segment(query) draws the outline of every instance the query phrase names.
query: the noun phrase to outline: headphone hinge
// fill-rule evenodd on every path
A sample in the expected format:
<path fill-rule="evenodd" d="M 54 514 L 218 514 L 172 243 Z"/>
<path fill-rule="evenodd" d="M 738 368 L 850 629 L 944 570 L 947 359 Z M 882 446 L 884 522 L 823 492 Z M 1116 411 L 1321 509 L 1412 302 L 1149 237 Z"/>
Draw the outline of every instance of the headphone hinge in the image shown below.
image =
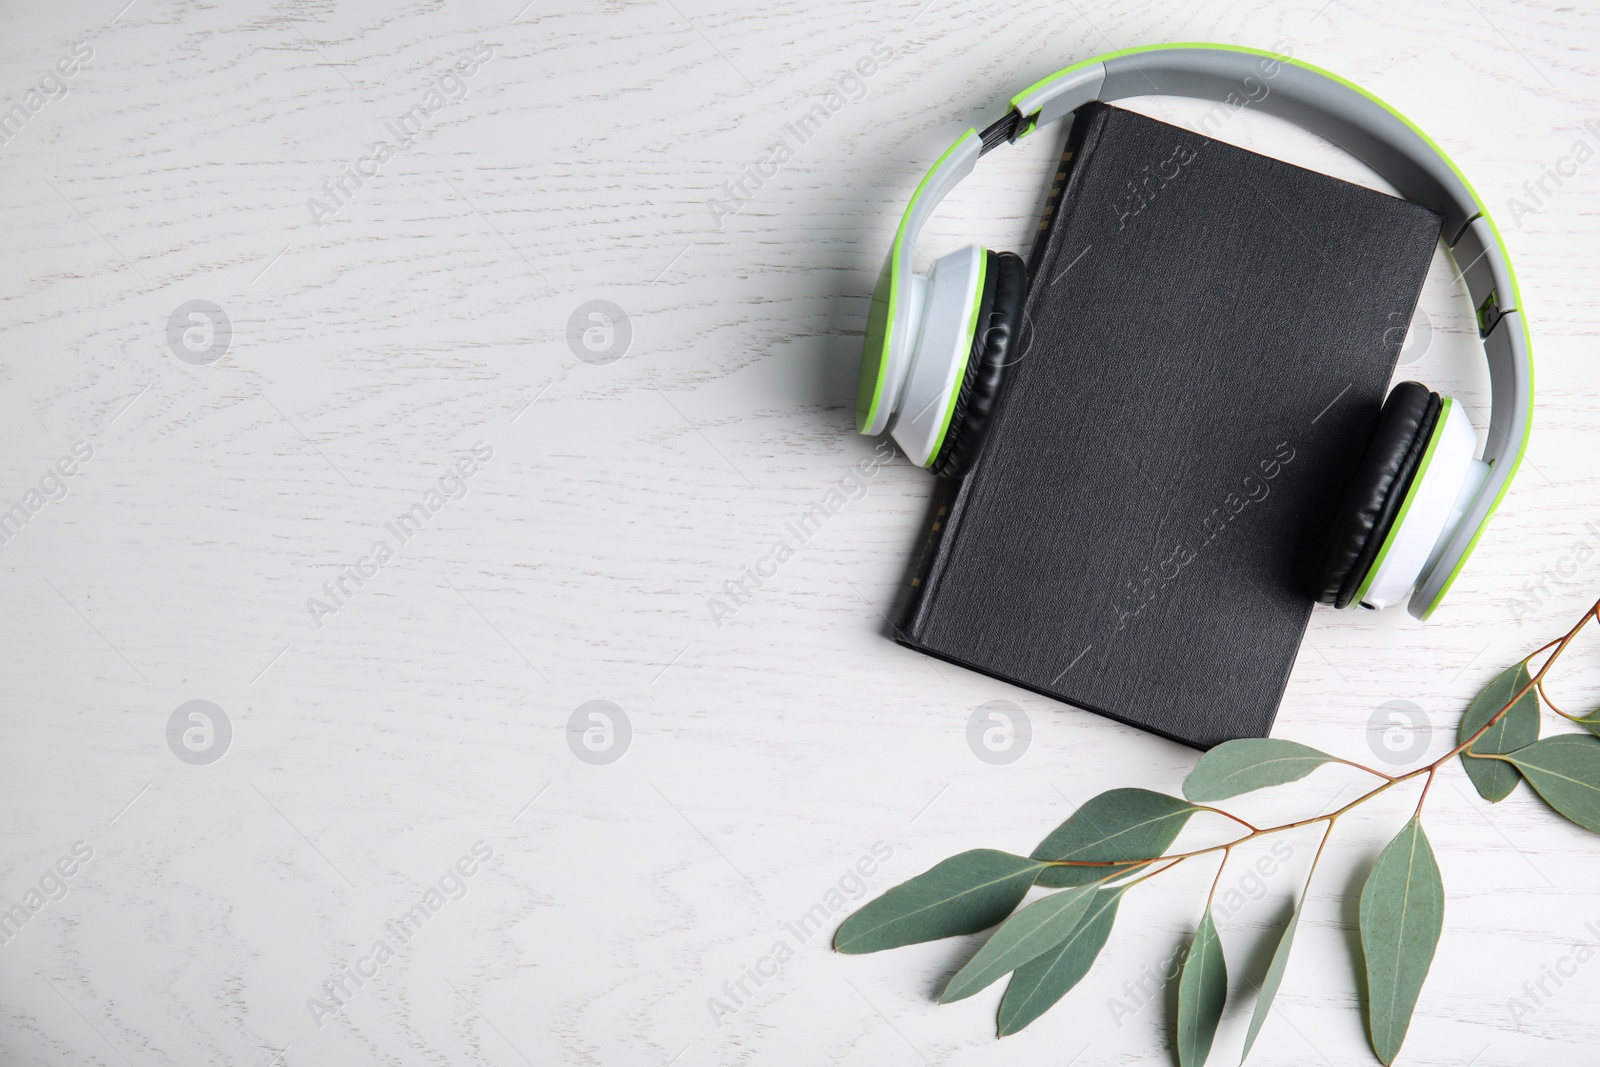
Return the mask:
<path fill-rule="evenodd" d="M 1031 122 L 1027 122 L 1017 110 L 1013 109 L 1003 117 L 984 129 L 980 134 L 981 146 L 980 155 L 985 154 L 1001 144 L 1013 144 L 1020 137 L 1031 131 L 1033 127 Z"/>
<path fill-rule="evenodd" d="M 1476 316 L 1480 339 L 1487 337 L 1503 317 L 1505 313 L 1499 307 L 1496 289 L 1491 289 L 1485 299 L 1476 309 Z"/>

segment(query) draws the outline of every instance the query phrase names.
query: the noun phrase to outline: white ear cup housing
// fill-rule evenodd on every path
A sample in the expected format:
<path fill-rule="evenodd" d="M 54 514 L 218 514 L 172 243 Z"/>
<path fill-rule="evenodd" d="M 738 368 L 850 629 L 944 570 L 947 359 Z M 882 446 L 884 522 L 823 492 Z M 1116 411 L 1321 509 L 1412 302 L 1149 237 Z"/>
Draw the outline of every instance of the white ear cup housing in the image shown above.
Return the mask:
<path fill-rule="evenodd" d="M 965 377 L 973 343 L 973 331 L 983 289 L 987 254 L 980 246 L 968 246 L 938 259 L 928 280 L 914 277 L 911 290 L 915 341 L 903 382 L 887 383 L 891 415 L 888 430 L 913 464 L 927 466 L 933 462 L 948 430 L 955 403 Z"/>
<path fill-rule="evenodd" d="M 1446 396 L 1425 451 L 1392 526 L 1365 581 L 1365 588 L 1358 589 L 1355 597 L 1364 607 L 1383 608 L 1404 599 L 1429 576 L 1489 473 L 1489 465 L 1476 458 L 1478 438 L 1462 406 Z"/>

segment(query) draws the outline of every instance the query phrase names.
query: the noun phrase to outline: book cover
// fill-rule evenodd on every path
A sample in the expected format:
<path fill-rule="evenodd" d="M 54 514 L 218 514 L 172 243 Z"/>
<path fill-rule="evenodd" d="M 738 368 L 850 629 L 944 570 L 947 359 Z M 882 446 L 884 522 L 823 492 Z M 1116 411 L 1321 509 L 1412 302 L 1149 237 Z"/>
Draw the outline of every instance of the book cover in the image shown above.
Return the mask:
<path fill-rule="evenodd" d="M 1369 440 L 1439 235 L 1440 219 L 1420 205 L 1240 149 L 1128 111 L 1096 103 L 1076 116 L 1032 254 L 1020 356 L 1009 371 L 987 442 L 975 467 L 937 503 L 926 550 L 912 577 L 895 637 L 910 647 L 1193 746 L 1269 733 L 1313 605 L 1308 568 Z"/>

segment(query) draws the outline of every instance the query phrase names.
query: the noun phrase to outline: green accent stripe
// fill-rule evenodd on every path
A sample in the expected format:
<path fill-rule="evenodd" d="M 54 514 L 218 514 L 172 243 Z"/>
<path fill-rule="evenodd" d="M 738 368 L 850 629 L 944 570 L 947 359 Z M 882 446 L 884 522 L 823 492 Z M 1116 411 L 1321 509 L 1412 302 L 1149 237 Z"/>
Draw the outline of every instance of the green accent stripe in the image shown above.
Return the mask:
<path fill-rule="evenodd" d="M 1500 232 L 1486 209 L 1481 216 L 1488 224 L 1501 253 L 1506 272 L 1512 286 L 1515 309 L 1502 317 L 1501 322 L 1509 315 L 1515 314 L 1523 333 L 1528 362 L 1529 388 L 1527 426 L 1515 456 L 1510 460 L 1511 470 L 1503 482 L 1483 520 L 1474 533 L 1456 565 L 1440 588 L 1439 592 L 1418 618 L 1427 621 L 1445 597 L 1474 551 L 1514 480 L 1524 458 L 1533 430 L 1534 400 L 1536 393 L 1534 361 L 1532 355 L 1533 348 L 1526 317 L 1522 310 L 1519 286 Z M 1491 465 L 1490 478 L 1495 475 Z"/>
<path fill-rule="evenodd" d="M 986 279 L 987 265 L 987 251 L 979 247 L 980 267 L 976 284 L 973 306 L 966 332 L 966 343 L 961 350 L 961 355 L 950 396 L 945 410 L 941 427 L 932 451 L 923 466 L 931 466 L 943 448 L 951 423 L 955 406 L 960 395 L 975 339 Z"/>
<path fill-rule="evenodd" d="M 878 366 L 871 403 L 864 418 L 858 418 L 858 425 L 864 427 L 875 421 L 883 396 L 898 304 L 901 277 L 900 260 L 905 243 L 907 224 L 917 203 L 926 191 L 930 180 L 953 154 L 970 138 L 976 139 L 978 135 L 975 129 L 969 128 L 947 149 L 924 175 L 915 190 L 902 216 L 891 251 L 889 266 L 891 277 L 883 342 L 878 358 Z"/>
<path fill-rule="evenodd" d="M 1361 604 L 1380 570 L 1402 527 L 1443 437 L 1447 420 L 1453 404 L 1452 398 L 1444 397 L 1442 406 L 1425 452 L 1407 490 L 1400 509 L 1388 532 L 1376 558 L 1353 596 L 1354 602 Z"/>

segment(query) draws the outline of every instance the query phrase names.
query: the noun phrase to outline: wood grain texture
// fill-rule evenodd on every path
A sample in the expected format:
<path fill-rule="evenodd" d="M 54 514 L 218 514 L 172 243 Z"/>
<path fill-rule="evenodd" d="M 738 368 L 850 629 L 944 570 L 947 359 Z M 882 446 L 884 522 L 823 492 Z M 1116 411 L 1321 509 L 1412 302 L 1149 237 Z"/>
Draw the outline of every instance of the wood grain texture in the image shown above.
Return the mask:
<path fill-rule="evenodd" d="M 0 15 L 0 103 L 18 102 L 80 44 L 93 54 L 0 148 L 0 504 L 20 500 L 80 441 L 94 454 L 0 551 L 0 707 L 8 756 L 0 783 L 0 906 L 22 901 L 80 841 L 93 853 L 0 949 L 0 1058 L 9 1064 L 1057 1063 L 1162 1063 L 1168 1011 L 1138 987 L 1190 935 L 1211 870 L 1176 871 L 1128 896 L 1107 954 L 1067 1002 L 1004 1043 L 990 1036 L 999 987 L 944 1009 L 933 998 L 975 946 L 950 942 L 850 960 L 827 950 L 832 925 L 861 898 L 972 846 L 1026 850 L 1087 797 L 1117 785 L 1176 791 L 1192 752 L 895 647 L 883 632 L 931 491 L 922 471 L 889 465 L 718 627 L 707 606 L 872 447 L 850 425 L 856 358 L 870 284 L 906 197 L 939 151 L 1018 88 L 1091 53 L 1163 40 L 1278 43 L 1389 98 L 1452 152 L 1502 220 L 1533 324 L 1540 396 L 1525 472 L 1448 604 L 1426 628 L 1399 614 L 1314 615 L 1276 734 L 1368 759 L 1369 721 L 1390 700 L 1412 700 L 1430 730 L 1410 760 L 1449 750 L 1458 711 L 1501 667 L 1563 629 L 1600 588 L 1600 503 L 1596 264 L 1600 162 L 1592 160 L 1516 223 L 1506 203 L 1600 121 L 1596 15 L 1553 0 L 1174 5 L 916 2 L 743 6 L 701 1 L 467 4 L 111 2 L 13 5 Z M 1419 1065 L 1590 1063 L 1595 961 L 1552 980 L 1600 930 L 1600 846 L 1522 789 L 1492 810 L 1455 774 L 1434 786 L 1427 819 L 1448 893 L 1444 936 L 1401 1061 Z M 1405 796 L 1340 822 L 1253 1063 L 1371 1063 L 1360 1019 L 1352 890 L 1413 803 Z M 1235 979 L 1216 1055 L 1237 1051 L 1272 938 L 1315 848 L 1314 835 L 1235 857 L 1218 923 Z M 929 227 L 927 258 L 969 241 L 1024 248 L 1060 141 L 1042 138 L 989 158 Z M 1424 290 L 1434 341 L 1404 372 L 1485 407 L 1466 308 L 1441 255 Z M 494 455 L 319 627 L 306 603 L 357 561 L 478 441 Z M 740 210 L 719 220 L 707 206 L 878 44 L 891 55 Z M 481 41 L 490 58 L 320 227 L 308 207 Z M 1351 180 L 1377 182 L 1357 164 L 1284 124 L 1246 113 L 1226 138 Z M 967 747 L 968 716 L 989 700 L 1011 700 L 1031 719 L 1031 748 L 1011 765 L 986 765 Z M 626 358 L 597 367 L 568 348 L 568 317 L 593 298 L 621 305 L 634 333 Z M 174 358 L 167 319 L 187 300 L 213 301 L 232 322 L 232 348 L 208 367 Z M 168 748 L 168 718 L 194 698 L 224 709 L 233 739 L 219 762 L 195 767 Z M 617 763 L 590 765 L 569 747 L 568 717 L 596 698 L 624 709 L 633 738 Z M 384 938 L 398 949 L 320 1027 L 307 1003 Z M 387 932 L 480 842 L 492 851 L 409 939 Z M 1357 786 L 1335 767 L 1262 806 L 1321 809 Z M 783 942 L 793 954 L 759 984 L 744 975 Z M 1179 100 L 1134 105 L 1169 121 L 1199 113 Z M 1574 653 L 1581 681 L 1600 675 L 1593 646 Z M 827 914 L 823 934 L 790 931 L 807 914 Z"/>

